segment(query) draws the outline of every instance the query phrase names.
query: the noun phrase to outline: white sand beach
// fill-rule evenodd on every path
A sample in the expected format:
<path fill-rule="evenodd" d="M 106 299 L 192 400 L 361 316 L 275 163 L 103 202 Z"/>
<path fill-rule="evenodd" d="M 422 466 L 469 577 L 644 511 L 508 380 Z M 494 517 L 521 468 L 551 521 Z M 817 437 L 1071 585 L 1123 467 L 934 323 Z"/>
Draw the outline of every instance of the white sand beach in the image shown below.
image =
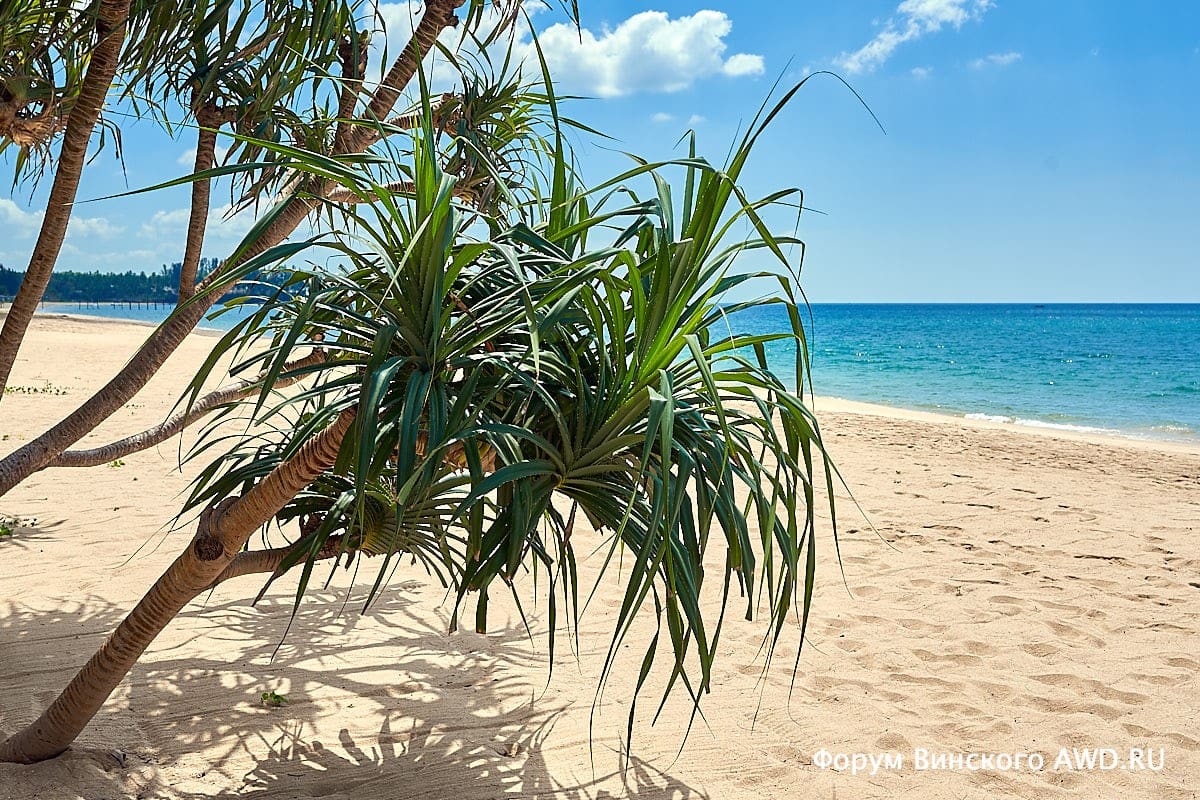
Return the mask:
<path fill-rule="evenodd" d="M 838 497 L 842 577 L 827 519 L 821 524 L 815 613 L 795 672 L 799 628 L 786 630 L 769 673 L 762 677 L 762 626 L 731 608 L 722 637 L 714 687 L 687 735 L 690 705 L 677 695 L 652 727 L 657 696 L 646 694 L 635 720 L 631 759 L 622 757 L 628 700 L 651 621 L 631 633 L 620 666 L 597 706 L 592 703 L 620 597 L 610 582 L 601 587 L 584 616 L 578 655 L 563 635 L 550 675 L 542 607 L 528 608 L 533 638 L 497 592 L 491 633 L 447 632 L 450 606 L 443 590 L 417 567 L 402 564 L 375 605 L 359 613 L 375 572 L 341 573 L 305 598 L 286 638 L 296 581 L 288 575 L 252 608 L 262 577 L 239 577 L 194 603 L 159 637 L 69 753 L 33 767 L 0 764 L 0 798 L 342 798 L 859 798 L 1196 798 L 1200 775 L 1200 451 L 1185 446 L 1068 435 L 820 399 L 816 406 L 831 453 L 871 525 L 842 491 Z M 198 463 L 179 468 L 175 441 L 102 468 L 43 471 L 0 500 L 0 515 L 37 519 L 0 542 L 0 733 L 34 719 L 189 539 L 192 529 L 167 530 Z M 0 411 L 0 452 L 8 452 L 74 408 L 122 365 L 148 331 L 132 323 L 45 316 L 35 319 Z M 100 444 L 163 420 L 213 340 L 194 334 L 139 397 L 85 441 Z M 1039 753 L 1047 760 L 1042 770 L 917 769 L 916 750 L 954 754 Z M 1067 769 L 1051 767 L 1061 748 L 1150 749 L 1162 769 Z M 900 767 L 852 772 L 821 767 L 822 754 L 900 754 Z M 264 690 L 287 694 L 289 705 L 268 709 L 259 699 Z"/>

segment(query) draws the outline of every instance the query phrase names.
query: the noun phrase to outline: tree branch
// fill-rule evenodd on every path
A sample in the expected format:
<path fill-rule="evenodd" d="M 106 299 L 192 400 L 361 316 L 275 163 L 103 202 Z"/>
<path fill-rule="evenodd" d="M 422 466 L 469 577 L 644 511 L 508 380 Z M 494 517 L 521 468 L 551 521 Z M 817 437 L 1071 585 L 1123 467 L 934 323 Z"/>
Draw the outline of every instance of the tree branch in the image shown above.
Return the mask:
<path fill-rule="evenodd" d="M 242 550 L 251 533 L 265 525 L 300 491 L 334 464 L 341 444 L 356 416 L 356 407 L 341 412 L 334 422 L 305 444 L 296 455 L 283 463 L 226 508 L 216 508 L 208 526 L 210 535 L 221 544 L 232 557 Z"/>
<path fill-rule="evenodd" d="M 454 133 L 454 126 L 461 118 L 461 110 L 456 110 L 451 113 L 447 113 L 445 108 L 458 98 L 452 93 L 443 93 L 440 101 L 432 110 L 433 120 L 437 128 L 446 133 Z M 387 126 L 400 129 L 411 130 L 420 127 L 424 122 L 424 112 L 412 112 L 394 117 L 386 122 Z"/>
<path fill-rule="evenodd" d="M 249 574 L 264 573 L 276 574 L 284 560 L 298 550 L 296 544 L 285 547 L 240 552 L 220 574 L 214 579 L 209 588 L 212 588 L 227 580 Z M 343 535 L 335 535 L 328 538 L 314 557 L 319 560 L 334 558 L 342 553 Z"/>
<path fill-rule="evenodd" d="M 85 450 L 65 451 L 45 467 L 90 467 L 108 463 L 120 458 L 148 449 L 172 437 L 219 407 L 248 395 L 260 387 L 263 375 L 250 379 L 245 379 L 213 391 L 193 404 L 185 411 L 177 414 L 155 427 L 102 446 Z M 325 362 L 325 354 L 319 349 L 307 356 L 286 364 L 282 370 L 284 374 Z M 302 380 L 307 375 L 294 375 L 277 381 L 274 388 L 283 388 Z"/>
<path fill-rule="evenodd" d="M 336 187 L 327 192 L 325 196 L 330 202 L 353 204 L 373 202 L 379 198 L 373 194 L 360 195 L 352 190 L 344 187 Z M 381 188 L 395 194 L 413 195 L 416 190 L 415 184 L 410 181 L 402 180 L 383 184 Z M 474 202 L 478 197 L 477 193 L 466 187 L 456 187 L 453 192 L 454 196 L 467 201 Z"/>

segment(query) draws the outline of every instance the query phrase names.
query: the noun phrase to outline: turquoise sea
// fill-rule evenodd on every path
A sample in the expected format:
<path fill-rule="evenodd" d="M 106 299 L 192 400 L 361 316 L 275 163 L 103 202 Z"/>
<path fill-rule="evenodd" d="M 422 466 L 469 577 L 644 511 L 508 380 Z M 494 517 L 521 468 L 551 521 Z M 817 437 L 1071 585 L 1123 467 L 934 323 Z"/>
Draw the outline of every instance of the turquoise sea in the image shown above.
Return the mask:
<path fill-rule="evenodd" d="M 895 406 L 1062 429 L 1103 431 L 1142 438 L 1200 441 L 1200 304 L 817 304 L 806 319 L 816 394 Z M 764 309 L 734 316 L 734 326 L 751 333 L 778 330 L 786 323 L 782 309 Z M 793 357 L 791 347 L 781 346 L 767 358 L 782 365 Z"/>
<path fill-rule="evenodd" d="M 1200 442 L 1200 304 L 814 304 L 806 318 L 816 392 L 821 395 L 1054 428 L 1101 431 L 1136 437 Z M 757 333 L 787 329 L 784 311 L 769 307 L 733 314 L 730 325 L 742 332 Z M 72 304 L 47 304 L 44 310 L 161 321 L 167 309 L 79 308 Z M 782 376 L 792 374 L 794 359 L 790 346 L 779 345 L 767 355 Z M 207 327 L 228 327 L 233 315 L 204 322 Z"/>
<path fill-rule="evenodd" d="M 155 306 L 145 305 L 130 305 L 115 303 L 82 304 L 70 302 L 44 302 L 39 308 L 40 313 L 55 314 L 57 313 L 137 321 L 156 325 L 165 320 L 173 306 L 164 303 Z M 217 315 L 218 307 L 208 314 L 210 318 L 202 321 L 200 327 L 222 330 L 228 330 L 236 322 L 255 310 L 248 305 L 243 305 L 241 309 L 232 308 Z"/>

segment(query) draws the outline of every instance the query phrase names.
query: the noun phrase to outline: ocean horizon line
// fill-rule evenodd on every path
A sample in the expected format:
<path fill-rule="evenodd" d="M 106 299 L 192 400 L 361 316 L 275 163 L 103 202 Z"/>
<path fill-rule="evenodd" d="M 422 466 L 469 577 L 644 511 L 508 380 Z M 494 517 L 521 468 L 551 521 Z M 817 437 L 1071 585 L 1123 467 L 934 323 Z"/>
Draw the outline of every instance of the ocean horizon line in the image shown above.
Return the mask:
<path fill-rule="evenodd" d="M 1188 300 L 985 300 L 948 300 L 944 299 L 922 300 L 893 300 L 829 299 L 802 303 L 809 306 L 850 305 L 887 306 L 1103 306 L 1200 306 L 1200 299 Z M 171 308 L 173 304 L 166 301 L 112 300 L 44 300 L 39 305 L 39 309 L 49 306 L 82 306 L 89 308 L 108 306 L 137 305 Z M 0 310 L 11 303 L 10 298 L 2 298 L 0 302 Z M 726 306 L 746 301 L 733 300 L 719 304 Z"/>
<path fill-rule="evenodd" d="M 1200 303 L 812 303 L 804 317 L 816 394 L 886 407 L 1139 440 L 1200 443 Z M 108 305 L 76 308 L 74 303 L 46 304 L 45 312 L 158 324 L 171 310 Z M 785 333 L 791 325 L 778 307 L 766 305 L 730 314 L 730 325 L 749 334 Z M 794 389 L 795 350 L 786 340 L 766 344 L 767 363 Z M 208 330 L 224 330 L 258 306 L 246 303 L 200 323 Z"/>
<path fill-rule="evenodd" d="M 1188 301 L 1051 301 L 941 300 L 883 300 L 877 301 L 855 300 L 822 300 L 808 303 L 812 306 L 848 305 L 871 306 L 1023 306 L 1036 307 L 1071 306 L 1200 306 L 1200 300 Z M 734 305 L 733 301 L 722 305 Z"/>

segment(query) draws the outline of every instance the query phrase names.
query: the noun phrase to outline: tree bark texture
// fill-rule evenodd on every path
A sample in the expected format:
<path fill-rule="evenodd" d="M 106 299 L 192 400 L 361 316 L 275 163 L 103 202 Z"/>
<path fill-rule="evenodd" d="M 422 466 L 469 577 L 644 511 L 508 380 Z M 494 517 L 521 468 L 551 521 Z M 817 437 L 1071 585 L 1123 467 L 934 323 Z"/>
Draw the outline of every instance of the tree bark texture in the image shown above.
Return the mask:
<path fill-rule="evenodd" d="M 152 641 L 188 602 L 214 584 L 236 559 L 252 534 L 268 522 L 292 497 L 335 463 L 339 447 L 354 419 L 354 409 L 342 412 L 328 427 L 241 497 L 229 498 L 203 512 L 192 541 L 41 716 L 0 745 L 0 762 L 33 763 L 51 758 L 65 751 L 97 712 Z"/>

